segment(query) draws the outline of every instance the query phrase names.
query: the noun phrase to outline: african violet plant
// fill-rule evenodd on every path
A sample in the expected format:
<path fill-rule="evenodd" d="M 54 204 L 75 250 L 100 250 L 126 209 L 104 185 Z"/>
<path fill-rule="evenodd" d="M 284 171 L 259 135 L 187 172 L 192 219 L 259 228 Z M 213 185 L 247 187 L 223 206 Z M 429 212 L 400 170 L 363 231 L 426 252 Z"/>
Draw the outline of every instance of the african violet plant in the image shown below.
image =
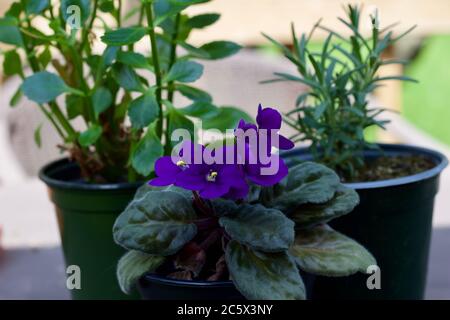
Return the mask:
<path fill-rule="evenodd" d="M 185 12 L 185 8 L 210 0 L 144 0 L 125 11 L 122 0 L 22 0 L 14 2 L 0 22 L 0 41 L 13 47 L 4 53 L 4 71 L 7 76 L 17 75 L 25 81 L 11 100 L 11 105 L 16 105 L 23 94 L 36 103 L 62 138 L 61 149 L 69 154 L 81 167 L 83 177 L 92 182 L 104 182 L 133 181 L 148 176 L 153 172 L 155 160 L 171 149 L 169 136 L 175 128 L 182 127 L 194 130 L 192 118 L 210 119 L 215 117 L 214 126 L 226 128 L 243 116 L 242 112 L 232 107 L 216 107 L 208 93 L 188 84 L 201 77 L 203 70 L 202 65 L 194 61 L 200 59 L 211 60 L 225 58 L 237 52 L 241 46 L 227 41 L 216 41 L 197 47 L 188 43 L 187 39 L 193 30 L 207 27 L 219 20 L 219 14 L 209 13 L 189 17 Z M 192 102 L 184 108 L 177 108 L 173 105 L 175 93 L 180 93 Z M 77 131 L 71 121 L 80 117 L 85 124 L 85 130 Z M 36 142 L 41 142 L 40 125 L 35 134 Z M 65 103 L 55 100 L 61 95 L 65 95 Z M 138 50 L 144 45 L 148 45 L 151 51 Z M 27 76 L 26 63 L 30 67 L 32 75 Z"/>
<path fill-rule="evenodd" d="M 128 207 L 118 218 L 113 229 L 114 238 L 117 243 L 129 250 L 118 263 L 117 275 L 122 290 L 127 293 L 142 275 L 149 272 L 176 279 L 217 281 L 231 279 L 238 290 L 248 299 L 306 299 L 305 288 L 299 269 L 314 274 L 329 276 L 343 276 L 365 271 L 368 266 L 376 263 L 372 255 L 356 242 L 330 228 L 326 222 L 351 211 L 358 203 L 358 195 L 354 190 L 344 187 L 335 173 L 323 165 L 306 162 L 288 169 L 281 158 L 269 152 L 273 146 L 283 149 L 293 148 L 293 142 L 278 134 L 282 122 L 281 115 L 274 109 L 260 107 L 256 125 L 241 121 L 235 131 L 233 142 L 222 145 L 204 146 L 188 142 L 184 143 L 180 151 L 171 157 L 162 157 L 156 163 L 157 177 L 140 189 Z M 268 163 L 277 165 L 277 170 L 270 174 L 264 174 L 261 168 L 268 168 Z M 217 156 L 214 162 L 205 159 L 205 153 Z M 252 134 L 256 134 L 257 140 L 247 139 Z M 194 161 L 199 153 L 201 161 Z M 262 161 L 267 154 L 269 161 Z"/>
<path fill-rule="evenodd" d="M 385 80 L 398 80 L 415 81 L 405 76 L 395 76 L 380 77 L 378 73 L 381 67 L 390 64 L 404 64 L 406 61 L 382 58 L 385 50 L 411 31 L 413 28 L 396 37 L 391 30 L 393 25 L 380 30 L 377 13 L 371 16 L 371 36 L 367 38 L 361 34 L 361 9 L 357 6 L 348 5 L 347 10 L 347 20 L 338 18 L 349 31 L 349 35 L 343 35 L 324 26 L 319 21 L 309 34 L 303 34 L 298 38 L 292 24 L 292 49 L 265 35 L 295 66 L 300 76 L 283 73 L 275 73 L 277 78 L 262 82 L 292 81 L 304 84 L 309 88 L 308 92 L 299 95 L 296 102 L 296 107 L 284 116 L 285 123 L 299 132 L 293 137 L 296 142 L 305 141 L 312 143 L 310 150 L 315 160 L 323 163 L 338 172 L 340 176 L 346 180 L 353 180 L 365 164 L 363 153 L 366 148 L 379 149 L 377 145 L 368 141 L 364 134 L 366 129 L 373 126 L 383 128 L 388 121 L 377 118 L 388 109 L 369 106 L 369 97 Z M 311 38 L 316 29 L 325 30 L 328 34 L 320 52 L 311 49 Z"/>

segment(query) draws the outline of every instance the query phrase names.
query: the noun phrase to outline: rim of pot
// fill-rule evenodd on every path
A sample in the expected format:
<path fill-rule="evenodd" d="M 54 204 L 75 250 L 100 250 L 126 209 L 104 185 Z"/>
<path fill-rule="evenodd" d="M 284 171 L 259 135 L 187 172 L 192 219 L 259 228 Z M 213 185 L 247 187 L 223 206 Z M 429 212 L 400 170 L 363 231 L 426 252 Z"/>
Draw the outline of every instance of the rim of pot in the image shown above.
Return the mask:
<path fill-rule="evenodd" d="M 382 149 L 386 151 L 407 153 L 413 151 L 431 157 L 436 164 L 433 168 L 416 174 L 398 178 L 375 181 L 349 183 L 345 183 L 345 185 L 354 189 L 370 189 L 387 187 L 391 187 L 409 184 L 429 179 L 438 175 L 448 166 L 448 160 L 446 156 L 440 152 L 423 147 L 416 146 L 405 144 L 378 144 Z M 284 156 L 294 156 L 302 153 L 303 149 L 307 151 L 308 147 L 302 147 L 281 153 Z M 376 151 L 369 150 L 365 153 L 371 153 Z"/>
<path fill-rule="evenodd" d="M 234 287 L 234 283 L 230 280 L 224 281 L 209 281 L 187 280 L 183 280 L 167 278 L 168 277 L 160 275 L 153 273 L 148 273 L 144 275 L 143 274 L 142 279 L 150 282 L 167 285 L 184 287 L 188 286 L 193 287 Z"/>
<path fill-rule="evenodd" d="M 68 170 L 76 170 L 79 168 L 77 163 L 69 160 L 68 158 L 65 158 L 53 161 L 41 168 L 39 172 L 38 176 L 44 183 L 53 188 L 66 189 L 91 190 L 131 190 L 136 189 L 144 184 L 146 182 L 135 182 L 107 183 L 103 184 L 89 183 L 79 180 L 62 180 L 54 177 L 56 175 Z"/>

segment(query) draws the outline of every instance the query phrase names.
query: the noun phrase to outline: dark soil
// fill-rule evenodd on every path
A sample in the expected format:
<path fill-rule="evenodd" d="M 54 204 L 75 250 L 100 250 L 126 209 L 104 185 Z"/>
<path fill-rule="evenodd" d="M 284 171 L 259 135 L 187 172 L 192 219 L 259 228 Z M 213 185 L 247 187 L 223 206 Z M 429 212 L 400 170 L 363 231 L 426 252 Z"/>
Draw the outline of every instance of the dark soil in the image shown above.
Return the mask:
<path fill-rule="evenodd" d="M 408 155 L 406 156 L 392 156 L 388 157 L 382 156 L 377 158 L 372 161 L 368 162 L 365 166 L 358 170 L 358 171 L 354 178 L 343 182 L 364 182 L 384 180 L 398 178 L 421 173 L 434 167 L 437 165 L 429 158 L 422 155 Z"/>

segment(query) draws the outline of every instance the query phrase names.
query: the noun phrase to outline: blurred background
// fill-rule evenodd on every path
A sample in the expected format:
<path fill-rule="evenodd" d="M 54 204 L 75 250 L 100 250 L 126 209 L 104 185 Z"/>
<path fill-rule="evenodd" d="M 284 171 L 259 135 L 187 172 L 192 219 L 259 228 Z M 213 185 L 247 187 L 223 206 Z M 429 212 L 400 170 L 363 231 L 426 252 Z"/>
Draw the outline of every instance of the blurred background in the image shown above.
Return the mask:
<path fill-rule="evenodd" d="M 0 299 L 68 299 L 69 295 L 65 288 L 65 276 L 58 232 L 52 206 L 46 195 L 46 189 L 36 176 L 40 167 L 50 161 L 62 157 L 57 148 L 58 138 L 34 104 L 25 99 L 14 109 L 9 108 L 9 101 L 19 84 L 18 80 L 5 78 L 0 67 L 0 293 Z M 343 16 L 345 0 L 216 0 L 210 3 L 193 7 L 192 13 L 218 12 L 222 14 L 221 20 L 212 27 L 193 33 L 193 42 L 199 44 L 214 40 L 233 40 L 246 47 L 239 54 L 223 61 L 205 63 L 205 73 L 198 86 L 208 90 L 219 105 L 239 106 L 254 115 L 259 102 L 285 111 L 294 107 L 299 92 L 306 89 L 298 85 L 286 83 L 262 85 L 258 82 L 271 78 L 273 72 L 295 72 L 294 68 L 266 41 L 261 31 L 286 44 L 290 43 L 290 22 L 294 22 L 298 33 L 308 32 L 319 18 L 329 27 L 340 32 L 346 32 L 342 24 L 338 22 L 337 16 Z M 383 75 L 404 74 L 419 80 L 418 84 L 390 82 L 378 90 L 372 98 L 372 104 L 396 110 L 383 116 L 392 120 L 387 132 L 371 132 L 371 137 L 379 141 L 420 145 L 439 150 L 450 157 L 450 109 L 448 95 L 450 85 L 450 0 L 379 0 L 350 2 L 364 4 L 364 14 L 370 27 L 368 15 L 377 9 L 383 27 L 396 22 L 400 23 L 396 30 L 403 31 L 414 25 L 418 26 L 412 33 L 386 52 L 386 58 L 410 59 L 407 67 L 391 66 L 382 69 Z M 447 250 L 450 245 L 450 173 L 443 174 L 435 208 L 433 241 L 430 260 L 427 298 L 450 299 L 450 257 Z M 33 137 L 34 129 L 41 124 L 43 146 L 37 149 Z M 0 0 L 0 17 L 13 1 Z M 314 45 L 320 45 L 326 34 L 317 32 L 314 39 Z"/>

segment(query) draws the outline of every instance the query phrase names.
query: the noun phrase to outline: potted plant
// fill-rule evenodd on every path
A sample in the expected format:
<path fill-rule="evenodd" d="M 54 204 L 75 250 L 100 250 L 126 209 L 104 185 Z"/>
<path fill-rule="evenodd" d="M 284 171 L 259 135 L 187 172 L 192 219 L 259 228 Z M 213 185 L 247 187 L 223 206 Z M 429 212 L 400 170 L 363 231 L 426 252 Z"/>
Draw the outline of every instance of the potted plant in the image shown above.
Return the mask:
<path fill-rule="evenodd" d="M 8 76 L 18 75 L 23 81 L 10 103 L 14 106 L 23 95 L 36 103 L 61 137 L 60 148 L 69 158 L 46 165 L 39 174 L 49 188 L 50 196 L 56 207 L 66 264 L 79 266 L 81 273 L 81 289 L 71 291 L 74 299 L 124 298 L 115 279 L 114 264 L 124 251 L 114 243 L 110 231 L 117 216 L 126 206 L 144 180 L 153 174 L 155 160 L 171 150 L 171 141 L 167 139 L 176 128 L 181 127 L 194 131 L 193 118 L 209 119 L 217 117 L 216 125 L 228 126 L 246 115 L 233 107 L 216 107 L 208 93 L 189 84 L 202 76 L 203 66 L 192 60 L 202 59 L 211 60 L 225 58 L 237 52 L 241 48 L 237 44 L 225 41 L 216 41 L 196 47 L 186 42 L 192 30 L 205 28 L 218 20 L 219 14 L 210 13 L 189 17 L 184 10 L 191 5 L 208 2 L 204 0 L 179 1 L 175 0 L 143 1 L 125 11 L 122 7 L 123 1 L 100 0 L 14 1 L 8 12 L 0 20 L 0 41 L 11 46 L 4 54 L 4 70 Z M 181 94 L 192 102 L 187 106 L 179 109 L 174 106 L 174 94 Z M 150 53 L 139 49 L 139 41 L 150 46 Z M 84 129 L 76 130 L 74 120 L 84 122 Z M 36 141 L 41 142 L 39 127 L 35 134 Z"/>
<path fill-rule="evenodd" d="M 353 189 L 343 186 L 334 171 L 322 165 L 311 162 L 301 163 L 288 169 L 280 157 L 270 152 L 273 147 L 288 149 L 293 147 L 292 141 L 278 134 L 282 122 L 281 115 L 273 108 L 259 108 L 257 125 L 241 121 L 231 138 L 204 146 L 186 140 L 170 155 L 156 161 L 156 177 L 138 191 L 134 199 L 116 221 L 113 230 L 115 241 L 129 251 L 118 262 L 117 275 L 122 289 L 128 293 L 136 283 L 144 299 L 306 299 L 306 290 L 299 269 L 307 273 L 336 277 L 366 271 L 368 266 L 376 264 L 375 259 L 364 247 L 328 226 L 328 222 L 351 211 L 358 204 L 358 195 Z M 263 171 L 274 165 L 274 170 L 270 172 Z"/>
<path fill-rule="evenodd" d="M 447 164 L 447 158 L 438 152 L 428 149 L 396 144 L 377 144 L 367 141 L 365 133 L 367 128 L 376 127 L 384 128 L 386 121 L 379 118 L 386 109 L 369 105 L 369 95 L 386 80 L 415 80 L 400 76 L 379 77 L 378 70 L 385 65 L 406 62 L 395 60 L 385 60 L 382 53 L 411 30 L 397 36 L 391 31 L 392 26 L 380 30 L 377 14 L 371 16 L 372 29 L 369 37 L 362 36 L 361 30 L 361 10 L 355 6 L 348 6 L 346 19 L 339 19 L 348 29 L 349 35 L 345 36 L 318 23 L 313 30 L 322 29 L 328 34 L 320 52 L 311 51 L 309 47 L 312 32 L 299 38 L 292 27 L 293 46 L 292 50 L 269 38 L 296 67 L 300 76 L 276 73 L 277 78 L 269 81 L 294 81 L 307 85 L 309 90 L 298 97 L 295 108 L 284 116 L 285 122 L 298 131 L 296 141 L 307 141 L 311 146 L 284 153 L 285 159 L 292 164 L 300 160 L 315 160 L 335 170 L 346 185 L 358 191 L 362 202 L 352 213 L 333 222 L 333 227 L 357 240 L 371 251 L 378 261 L 381 283 L 381 290 L 369 290 L 360 276 L 355 276 L 339 279 L 317 279 L 312 296 L 319 297 L 406 299 L 423 299 L 426 277 L 434 198 L 438 190 L 439 175 Z"/>

